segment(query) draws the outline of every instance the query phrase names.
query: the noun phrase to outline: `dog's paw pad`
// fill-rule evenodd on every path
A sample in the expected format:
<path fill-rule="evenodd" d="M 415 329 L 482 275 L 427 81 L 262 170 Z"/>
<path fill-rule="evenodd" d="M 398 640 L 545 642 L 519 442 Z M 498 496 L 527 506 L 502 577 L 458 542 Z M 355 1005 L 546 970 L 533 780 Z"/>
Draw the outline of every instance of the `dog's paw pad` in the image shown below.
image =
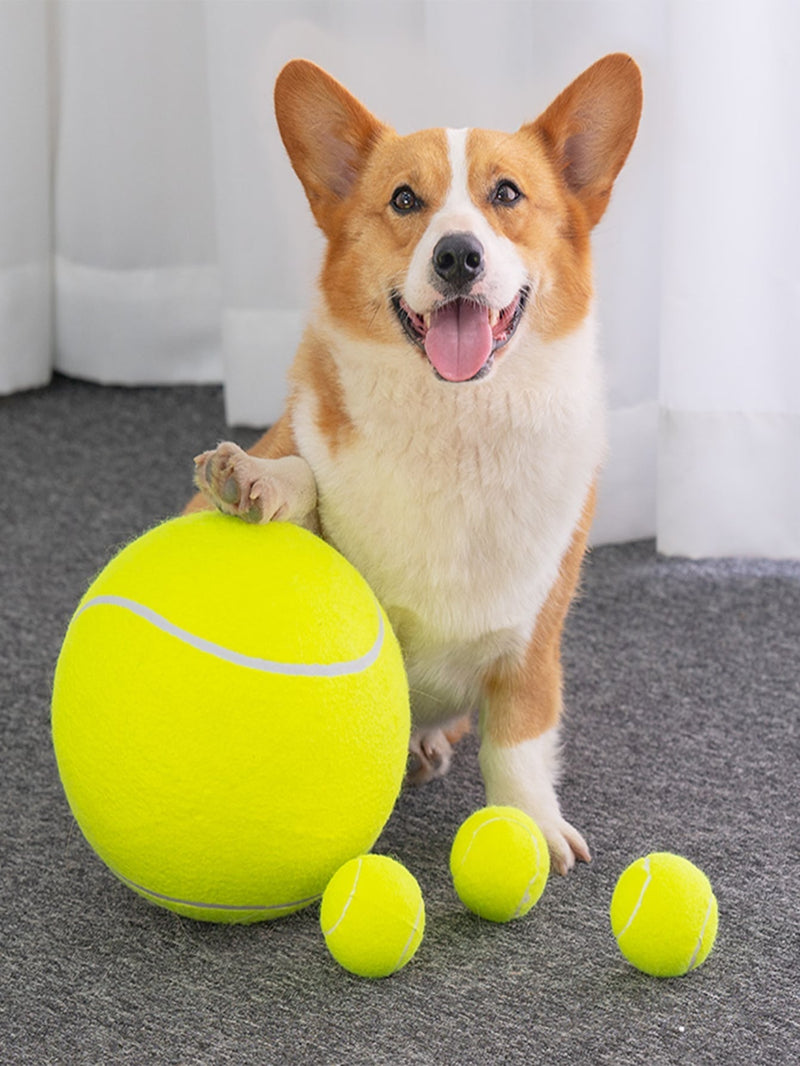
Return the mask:
<path fill-rule="evenodd" d="M 224 513 L 236 516 L 254 524 L 267 523 L 271 521 L 303 521 L 315 511 L 317 499 L 314 476 L 305 460 L 297 456 L 287 456 L 275 459 L 252 456 L 231 442 L 224 442 L 212 451 L 205 452 L 195 458 L 195 481 L 197 486 L 211 502 Z"/>

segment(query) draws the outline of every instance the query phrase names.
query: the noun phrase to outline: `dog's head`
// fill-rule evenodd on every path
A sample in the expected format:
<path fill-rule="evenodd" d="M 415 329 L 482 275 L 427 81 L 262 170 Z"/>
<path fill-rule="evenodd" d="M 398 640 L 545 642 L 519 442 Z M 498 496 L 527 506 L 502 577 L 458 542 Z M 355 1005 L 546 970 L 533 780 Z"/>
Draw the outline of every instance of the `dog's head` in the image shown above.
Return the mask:
<path fill-rule="evenodd" d="M 611 189 L 636 136 L 642 101 L 640 72 L 628 55 L 611 55 L 597 62 L 568 87 L 536 121 L 511 134 L 481 130 L 426 130 L 402 137 L 378 120 L 335 80 L 309 61 L 293 60 L 280 73 L 275 90 L 276 113 L 283 141 L 308 197 L 312 212 L 329 242 L 321 282 L 329 314 L 356 336 L 375 341 L 402 343 L 424 353 L 438 377 L 449 382 L 477 381 L 490 375 L 496 359 L 513 350 L 519 336 L 533 330 L 544 339 L 555 339 L 575 329 L 588 313 L 592 291 L 589 234 L 607 207 Z"/>

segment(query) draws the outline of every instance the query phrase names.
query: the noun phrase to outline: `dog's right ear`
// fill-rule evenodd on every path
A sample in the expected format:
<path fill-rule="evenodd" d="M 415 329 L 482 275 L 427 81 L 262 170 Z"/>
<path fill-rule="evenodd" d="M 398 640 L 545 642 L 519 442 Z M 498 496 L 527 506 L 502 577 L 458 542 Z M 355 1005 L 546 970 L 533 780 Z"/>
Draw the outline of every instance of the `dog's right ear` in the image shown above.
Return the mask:
<path fill-rule="evenodd" d="M 372 148 L 386 127 L 378 120 L 336 80 L 316 65 L 306 60 L 292 60 L 281 70 L 275 85 L 275 111 L 281 136 L 294 169 L 303 185 L 315 218 L 323 231 L 327 232 L 337 207 L 347 198 L 355 185 Z"/>

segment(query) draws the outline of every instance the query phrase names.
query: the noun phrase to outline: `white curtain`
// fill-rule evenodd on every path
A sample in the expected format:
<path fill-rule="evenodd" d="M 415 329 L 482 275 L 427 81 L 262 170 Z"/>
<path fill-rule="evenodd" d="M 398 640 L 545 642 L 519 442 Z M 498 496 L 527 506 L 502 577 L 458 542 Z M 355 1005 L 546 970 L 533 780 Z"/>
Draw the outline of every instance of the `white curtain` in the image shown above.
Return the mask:
<path fill-rule="evenodd" d="M 0 4 L 0 394 L 41 384 L 49 379 L 52 364 L 51 213 L 49 101 L 50 87 L 47 13 L 44 3 Z"/>
<path fill-rule="evenodd" d="M 261 426 L 278 416 L 285 393 L 284 374 L 298 338 L 321 245 L 273 124 L 270 91 L 283 62 L 301 54 L 325 66 L 401 133 L 426 125 L 515 127 L 535 115 L 573 77 L 606 51 L 629 50 L 643 67 L 647 102 L 639 138 L 594 240 L 602 342 L 608 377 L 611 447 L 593 539 L 597 543 L 656 535 L 660 550 L 696 556 L 734 554 L 800 556 L 800 197 L 800 4 L 792 0 L 189 0 L 0 0 L 0 393 L 43 384 L 52 370 L 107 383 L 224 381 L 229 420 Z"/>
<path fill-rule="evenodd" d="M 800 2 L 789 0 L 719 4 L 687 2 L 671 5 L 666 91 L 663 275 L 660 333 L 658 528 L 663 551 L 707 555 L 755 553 L 779 557 L 800 555 L 800 145 Z"/>

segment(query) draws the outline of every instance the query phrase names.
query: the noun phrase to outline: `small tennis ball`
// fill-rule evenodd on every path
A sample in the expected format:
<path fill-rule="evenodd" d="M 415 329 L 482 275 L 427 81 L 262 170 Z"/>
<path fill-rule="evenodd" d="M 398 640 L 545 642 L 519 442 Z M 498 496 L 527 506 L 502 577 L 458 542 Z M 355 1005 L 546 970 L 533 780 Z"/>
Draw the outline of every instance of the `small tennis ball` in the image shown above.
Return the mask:
<path fill-rule="evenodd" d="M 345 969 L 359 976 L 376 978 L 389 976 L 402 968 L 415 954 L 423 937 L 425 922 L 425 909 L 420 887 L 411 873 L 397 861 L 381 855 L 364 855 L 346 862 L 335 874 L 324 891 L 320 913 L 320 924 L 330 953 Z"/>
<path fill-rule="evenodd" d="M 465 905 L 477 915 L 495 922 L 506 922 L 525 915 L 539 899 L 546 885 L 550 866 L 549 849 L 541 831 L 529 816 L 519 809 L 505 806 L 489 806 L 475 812 L 461 825 L 454 839 L 450 857 L 450 868 L 456 893 Z"/>
<path fill-rule="evenodd" d="M 617 883 L 610 905 L 611 926 L 618 945 L 626 959 L 643 972 L 656 977 L 681 976 L 696 968 L 706 959 L 714 944 L 718 923 L 718 905 L 710 883 L 705 874 L 687 859 L 670 853 L 660 852 L 638 859 L 624 870 Z"/>
<path fill-rule="evenodd" d="M 318 538 L 288 522 L 257 526 L 207 511 L 176 519 L 147 532 L 114 558 L 85 593 L 70 624 L 57 665 L 52 706 L 53 739 L 62 783 L 76 820 L 95 851 L 124 883 L 150 900 L 189 917 L 221 922 L 251 922 L 283 915 L 318 900 L 332 874 L 350 858 L 372 847 L 393 807 L 404 777 L 409 731 L 408 693 L 401 653 L 388 623 L 370 588 L 344 558 Z"/>

